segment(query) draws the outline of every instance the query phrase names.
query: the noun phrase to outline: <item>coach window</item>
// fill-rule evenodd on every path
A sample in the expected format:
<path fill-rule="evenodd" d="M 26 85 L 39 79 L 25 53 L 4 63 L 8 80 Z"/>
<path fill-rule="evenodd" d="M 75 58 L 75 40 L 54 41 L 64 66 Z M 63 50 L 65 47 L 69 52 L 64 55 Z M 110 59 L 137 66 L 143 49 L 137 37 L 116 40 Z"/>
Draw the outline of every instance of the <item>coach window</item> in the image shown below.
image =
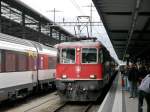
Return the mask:
<path fill-rule="evenodd" d="M 97 49 L 95 48 L 82 48 L 82 63 L 97 63 Z"/>
<path fill-rule="evenodd" d="M 18 53 L 17 57 L 18 61 L 17 59 L 18 63 L 18 71 L 26 71 L 27 69 L 27 56 L 24 54 Z"/>
<path fill-rule="evenodd" d="M 32 56 L 28 56 L 28 69 L 29 71 L 34 70 L 34 58 Z"/>
<path fill-rule="evenodd" d="M 10 51 L 6 51 L 5 54 L 5 68 L 6 72 L 15 72 L 16 70 L 16 57 L 15 53 Z"/>
<path fill-rule="evenodd" d="M 56 57 L 49 57 L 48 61 L 49 59 L 48 63 L 49 61 L 49 69 L 55 69 L 56 67 Z"/>
<path fill-rule="evenodd" d="M 60 60 L 61 58 L 60 62 L 66 64 L 70 64 L 75 63 L 75 49 L 73 48 L 63 48 L 61 53 L 61 57 Z"/>

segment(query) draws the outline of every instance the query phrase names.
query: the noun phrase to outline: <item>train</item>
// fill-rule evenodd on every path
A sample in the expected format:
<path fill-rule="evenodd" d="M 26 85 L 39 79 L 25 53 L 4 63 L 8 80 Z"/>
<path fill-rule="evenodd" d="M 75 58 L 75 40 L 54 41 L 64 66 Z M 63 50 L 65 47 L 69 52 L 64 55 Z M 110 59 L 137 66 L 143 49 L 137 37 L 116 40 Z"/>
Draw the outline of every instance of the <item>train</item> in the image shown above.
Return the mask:
<path fill-rule="evenodd" d="M 5 101 L 3 100 L 22 98 L 28 95 L 34 91 L 45 90 L 46 90 L 53 86 L 54 84 L 56 67 L 57 55 L 57 49 L 52 47 L 49 47 L 37 42 L 19 38 L 12 36 L 6 34 L 0 33 L 0 102 Z"/>
<path fill-rule="evenodd" d="M 66 42 L 58 44 L 54 47 L 56 47 L 58 52 L 56 70 L 56 77 L 55 79 L 57 91 L 62 101 L 96 101 L 97 99 L 101 94 L 104 88 L 109 82 L 115 72 L 116 61 L 111 56 L 109 52 L 106 48 L 100 41 L 93 39 L 81 39 L 81 40 L 74 42 Z"/>

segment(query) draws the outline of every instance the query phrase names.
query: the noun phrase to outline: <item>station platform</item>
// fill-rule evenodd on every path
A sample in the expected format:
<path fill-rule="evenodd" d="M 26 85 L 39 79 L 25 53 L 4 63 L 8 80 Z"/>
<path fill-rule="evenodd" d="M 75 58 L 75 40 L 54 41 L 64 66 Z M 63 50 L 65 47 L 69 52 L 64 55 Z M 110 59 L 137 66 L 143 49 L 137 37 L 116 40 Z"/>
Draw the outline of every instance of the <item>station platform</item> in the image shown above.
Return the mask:
<path fill-rule="evenodd" d="M 110 89 L 101 105 L 98 111 L 99 112 L 138 112 L 138 97 L 134 98 L 130 98 L 129 99 L 130 95 L 129 91 L 127 91 L 123 90 L 121 83 L 121 73 L 118 73 Z M 147 105 L 144 99 L 143 110 L 143 112 L 147 112 Z"/>

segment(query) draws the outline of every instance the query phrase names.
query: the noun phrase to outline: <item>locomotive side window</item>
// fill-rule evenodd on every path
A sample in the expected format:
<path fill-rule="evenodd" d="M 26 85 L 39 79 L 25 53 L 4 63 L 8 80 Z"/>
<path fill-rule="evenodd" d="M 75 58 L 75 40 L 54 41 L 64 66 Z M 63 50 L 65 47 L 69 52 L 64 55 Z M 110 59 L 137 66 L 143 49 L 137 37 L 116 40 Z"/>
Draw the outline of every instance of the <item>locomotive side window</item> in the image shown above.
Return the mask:
<path fill-rule="evenodd" d="M 73 48 L 63 48 L 61 52 L 60 61 L 62 63 L 66 64 L 70 64 L 75 63 L 75 49 Z"/>
<path fill-rule="evenodd" d="M 97 63 L 97 49 L 95 48 L 82 48 L 82 63 Z"/>

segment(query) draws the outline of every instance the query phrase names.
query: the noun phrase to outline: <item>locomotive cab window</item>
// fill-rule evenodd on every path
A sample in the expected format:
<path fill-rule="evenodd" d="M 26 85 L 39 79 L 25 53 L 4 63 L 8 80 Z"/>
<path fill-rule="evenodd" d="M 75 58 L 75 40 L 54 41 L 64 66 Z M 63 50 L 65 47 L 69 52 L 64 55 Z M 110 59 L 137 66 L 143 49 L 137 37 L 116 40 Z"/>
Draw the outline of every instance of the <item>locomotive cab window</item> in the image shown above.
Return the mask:
<path fill-rule="evenodd" d="M 63 48 L 61 52 L 60 61 L 60 63 L 69 64 L 75 63 L 75 49 L 73 48 Z"/>
<path fill-rule="evenodd" d="M 82 63 L 97 63 L 97 49 L 95 48 L 82 48 Z"/>

